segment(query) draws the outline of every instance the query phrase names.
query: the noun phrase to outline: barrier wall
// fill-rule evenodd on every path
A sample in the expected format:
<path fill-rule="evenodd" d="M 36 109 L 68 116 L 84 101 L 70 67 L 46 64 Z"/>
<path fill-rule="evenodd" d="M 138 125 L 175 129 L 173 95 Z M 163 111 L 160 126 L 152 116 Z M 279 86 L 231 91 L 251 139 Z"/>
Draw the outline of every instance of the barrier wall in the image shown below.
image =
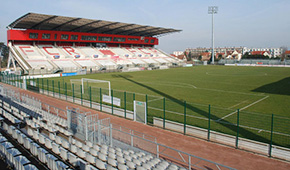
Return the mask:
<path fill-rule="evenodd" d="M 204 129 L 188 125 L 186 125 L 185 128 L 186 135 L 189 135 L 208 140 L 212 142 L 214 142 L 228 145 L 229 146 L 236 147 L 240 149 L 246 150 L 265 155 L 270 156 L 269 154 L 271 152 L 271 156 L 274 157 L 290 161 L 290 149 L 281 147 L 274 145 L 272 147 L 272 151 L 270 151 L 270 147 L 269 144 L 264 143 L 251 140 L 243 138 L 229 135 L 212 131 L 209 132 L 207 129 Z M 175 122 L 169 120 L 165 120 L 165 129 L 167 129 L 178 132 L 183 133 L 184 133 L 184 124 Z M 158 118 L 154 117 L 153 125 L 164 128 L 163 127 L 163 119 Z M 210 132 L 210 138 L 208 138 L 209 134 Z M 238 146 L 236 146 L 236 145 L 238 141 Z"/>

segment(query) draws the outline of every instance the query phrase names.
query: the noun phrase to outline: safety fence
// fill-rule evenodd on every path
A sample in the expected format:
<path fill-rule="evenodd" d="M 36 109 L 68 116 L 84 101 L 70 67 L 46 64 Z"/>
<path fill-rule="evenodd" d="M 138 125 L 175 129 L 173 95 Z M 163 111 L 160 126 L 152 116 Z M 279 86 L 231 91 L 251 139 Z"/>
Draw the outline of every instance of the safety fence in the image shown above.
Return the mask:
<path fill-rule="evenodd" d="M 68 83 L 62 80 L 58 81 L 47 79 L 27 79 L 27 84 L 36 87 L 39 93 L 43 93 L 52 96 L 66 100 L 95 109 L 131 119 L 133 119 L 134 109 L 134 101 L 140 101 L 146 103 L 145 111 L 147 114 L 146 120 L 147 124 L 154 125 L 154 117 L 162 119 L 162 128 L 166 128 L 167 120 L 183 124 L 183 129 L 182 133 L 187 134 L 186 129 L 187 126 L 192 126 L 204 129 L 207 131 L 207 135 L 203 138 L 210 141 L 212 141 L 211 132 L 217 132 L 237 137 L 233 144 L 229 144 L 232 146 L 243 149 L 248 149 L 241 146 L 239 138 L 243 138 L 264 143 L 267 144 L 268 148 L 264 153 L 269 156 L 272 156 L 272 150 L 277 146 L 286 148 L 290 148 L 290 130 L 289 126 L 290 122 L 290 118 L 286 117 L 278 116 L 274 114 L 270 115 L 251 112 L 243 110 L 226 109 L 214 106 L 187 102 L 174 98 L 175 97 L 166 98 L 159 96 L 148 95 L 117 90 L 87 86 L 83 88 L 81 84 L 74 84 Z M 2 77 L 3 81 L 17 86 L 22 80 L 17 77 Z M 109 97 L 109 101 L 104 99 L 104 95 Z M 198 136 L 193 134 L 189 135 Z"/>
<path fill-rule="evenodd" d="M 102 119 L 98 119 L 98 116 L 94 116 L 94 120 L 89 123 L 87 121 L 82 123 L 80 127 L 75 126 L 77 129 L 81 129 L 82 133 L 88 133 L 93 132 L 93 138 L 97 136 L 97 140 L 92 140 L 88 137 L 85 137 L 84 141 L 89 141 L 93 143 L 97 143 L 100 145 L 104 144 L 113 147 L 119 147 L 122 142 L 124 146 L 124 144 L 131 149 L 140 149 L 151 154 L 152 154 L 158 158 L 161 158 L 182 167 L 189 169 L 208 169 L 206 168 L 215 169 L 229 169 L 233 170 L 234 168 L 229 167 L 206 159 L 172 148 L 162 144 L 158 143 L 155 137 L 126 128 L 115 124 L 111 124 L 109 118 Z M 11 99 L 10 103 L 9 101 L 7 108 L 11 108 L 11 101 L 16 102 L 20 102 L 20 104 L 24 104 L 26 106 L 30 106 L 29 109 L 33 109 L 37 112 L 42 112 L 41 115 L 53 115 L 63 119 L 64 116 L 67 119 L 74 117 L 78 120 L 74 121 L 80 121 L 80 114 L 84 119 L 81 119 L 81 121 L 88 120 L 88 116 L 92 114 L 73 108 L 67 108 L 66 112 L 63 110 L 40 101 L 38 99 L 11 89 L 2 86 L 1 89 L 3 91 L 2 95 Z M 18 98 L 8 96 L 13 93 L 20 97 Z M 7 100 L 2 97 L 1 102 L 6 104 Z M 74 111 L 75 115 L 73 117 L 70 112 Z M 68 123 L 68 128 L 73 126 Z M 61 114 L 60 112 L 64 112 Z M 89 129 L 91 130 L 84 130 Z"/>

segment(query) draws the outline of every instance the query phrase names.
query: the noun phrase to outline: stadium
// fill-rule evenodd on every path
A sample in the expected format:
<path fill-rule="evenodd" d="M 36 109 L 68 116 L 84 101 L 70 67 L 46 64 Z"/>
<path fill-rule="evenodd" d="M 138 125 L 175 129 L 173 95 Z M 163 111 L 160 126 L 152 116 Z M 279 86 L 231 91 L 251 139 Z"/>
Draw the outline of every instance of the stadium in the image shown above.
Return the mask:
<path fill-rule="evenodd" d="M 154 47 L 160 43 L 157 37 L 182 31 L 177 29 L 99 20 L 33 13 L 27 13 L 8 25 L 7 36 L 9 55 L 7 70 L 1 74 L 0 98 L 2 103 L 1 110 L 1 122 L 0 153 L 2 162 L 15 169 L 79 169 L 83 170 L 106 169 L 253 169 L 277 168 L 288 169 L 290 159 L 290 133 L 289 129 L 290 117 L 286 114 L 290 111 L 287 106 L 289 99 L 289 68 L 218 66 L 200 66 L 189 67 L 183 61 L 173 57 L 160 49 Z M 253 159 L 263 163 L 257 165 L 249 164 Z M 246 81 L 247 87 L 241 83 Z"/>

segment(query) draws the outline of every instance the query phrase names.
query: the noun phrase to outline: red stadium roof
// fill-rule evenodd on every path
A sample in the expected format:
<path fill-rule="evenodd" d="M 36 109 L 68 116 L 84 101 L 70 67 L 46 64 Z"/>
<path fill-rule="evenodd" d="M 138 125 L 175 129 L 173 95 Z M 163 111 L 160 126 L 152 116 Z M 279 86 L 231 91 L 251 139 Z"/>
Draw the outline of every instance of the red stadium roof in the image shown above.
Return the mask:
<path fill-rule="evenodd" d="M 158 36 L 170 33 L 178 32 L 182 31 L 170 28 L 165 28 L 149 26 L 144 25 L 132 24 L 117 22 L 80 18 L 51 15 L 32 13 L 28 13 L 13 22 L 7 27 L 10 29 L 30 29 L 43 30 L 66 31 L 80 32 L 93 33 L 116 34 L 122 35 L 145 36 L 149 37 L 154 36 Z"/>

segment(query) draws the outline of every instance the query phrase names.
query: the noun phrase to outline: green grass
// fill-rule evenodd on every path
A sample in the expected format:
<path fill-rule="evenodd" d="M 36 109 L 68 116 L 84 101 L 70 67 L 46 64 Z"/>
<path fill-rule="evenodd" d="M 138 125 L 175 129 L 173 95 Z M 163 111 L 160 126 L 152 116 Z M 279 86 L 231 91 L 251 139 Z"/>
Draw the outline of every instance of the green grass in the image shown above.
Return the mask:
<path fill-rule="evenodd" d="M 71 90 L 70 79 L 90 78 L 94 79 L 109 80 L 114 91 L 114 96 L 120 98 L 122 102 L 122 108 L 124 108 L 124 91 L 126 91 L 127 109 L 133 109 L 133 93 L 135 93 L 135 100 L 145 101 L 145 94 L 148 94 L 148 110 L 149 114 L 148 121 L 152 124 L 152 116 L 163 118 L 163 97 L 166 98 L 165 106 L 166 114 L 166 119 L 177 121 L 183 123 L 184 101 L 186 102 L 187 123 L 193 125 L 205 128 L 208 128 L 208 105 L 211 104 L 211 117 L 214 121 L 211 127 L 214 130 L 234 135 L 236 134 L 236 130 L 237 113 L 233 112 L 240 108 L 240 136 L 265 142 L 269 142 L 271 125 L 271 115 L 274 114 L 274 134 L 274 143 L 283 146 L 290 147 L 290 132 L 289 128 L 290 120 L 290 109 L 289 105 L 290 97 L 290 68 L 250 67 L 212 66 L 197 66 L 186 68 L 177 68 L 165 70 L 161 70 L 121 73 L 112 73 L 96 74 L 68 77 L 64 77 L 49 79 L 49 81 L 54 80 L 55 84 L 55 90 L 57 93 L 57 82 L 60 81 L 61 87 L 66 81 L 69 95 Z M 92 88 L 93 95 L 92 96 L 93 100 L 99 101 L 99 88 Z M 79 90 L 75 90 L 75 97 L 77 94 Z M 83 96 L 88 99 L 88 93 Z M 45 79 L 44 84 L 47 84 Z"/>

